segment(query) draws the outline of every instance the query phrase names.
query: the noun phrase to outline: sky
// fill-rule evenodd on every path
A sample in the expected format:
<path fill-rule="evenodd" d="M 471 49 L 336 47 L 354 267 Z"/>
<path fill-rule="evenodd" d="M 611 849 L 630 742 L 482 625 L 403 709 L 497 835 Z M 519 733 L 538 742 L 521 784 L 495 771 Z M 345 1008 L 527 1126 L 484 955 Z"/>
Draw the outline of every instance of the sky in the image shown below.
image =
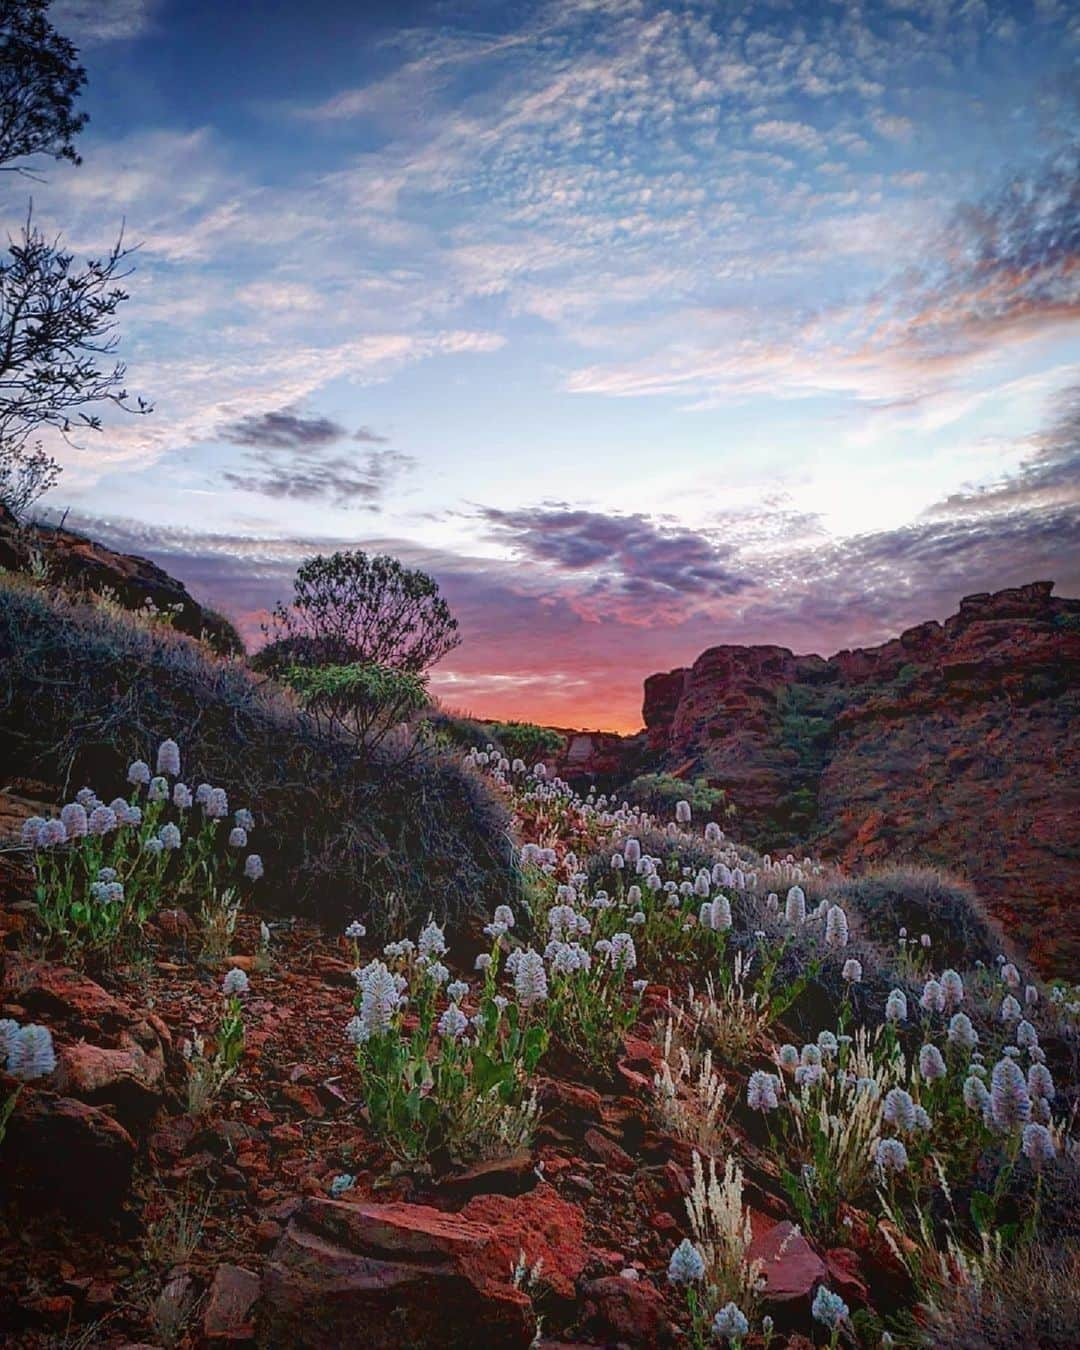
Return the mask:
<path fill-rule="evenodd" d="M 35 217 L 81 257 L 101 254 L 121 228 L 138 249 L 120 317 L 128 389 L 154 402 L 148 418 L 107 411 L 102 432 L 56 448 L 65 474 L 39 510 L 157 561 L 237 622 L 251 643 L 303 558 L 343 547 L 391 553 L 434 574 L 461 622 L 462 644 L 433 671 L 432 690 L 448 708 L 614 731 L 640 726 L 642 678 L 687 663 L 716 643 L 773 643 L 828 654 L 955 611 L 961 595 L 1046 578 L 1080 595 L 1080 289 L 1079 14 L 1060 0 L 781 0 L 763 4 L 721 0 L 393 1 L 53 0 L 53 24 L 78 44 L 88 73 L 81 165 L 42 165 L 44 182 L 4 181 L 9 221 L 32 193 Z"/>

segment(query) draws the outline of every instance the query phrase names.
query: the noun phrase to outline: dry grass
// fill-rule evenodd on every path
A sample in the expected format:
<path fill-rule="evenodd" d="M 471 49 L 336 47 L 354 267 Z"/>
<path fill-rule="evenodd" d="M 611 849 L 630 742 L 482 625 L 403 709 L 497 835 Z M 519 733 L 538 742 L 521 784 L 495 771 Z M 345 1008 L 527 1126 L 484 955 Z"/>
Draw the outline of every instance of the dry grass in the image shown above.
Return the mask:
<path fill-rule="evenodd" d="M 1041 1241 L 1007 1253 L 1000 1261 L 988 1262 L 971 1282 L 942 1286 L 929 1312 L 930 1344 L 948 1345 L 956 1350 L 1013 1350 L 1076 1345 L 1080 1318 L 1080 1244 L 1074 1238 L 1057 1248 Z"/>

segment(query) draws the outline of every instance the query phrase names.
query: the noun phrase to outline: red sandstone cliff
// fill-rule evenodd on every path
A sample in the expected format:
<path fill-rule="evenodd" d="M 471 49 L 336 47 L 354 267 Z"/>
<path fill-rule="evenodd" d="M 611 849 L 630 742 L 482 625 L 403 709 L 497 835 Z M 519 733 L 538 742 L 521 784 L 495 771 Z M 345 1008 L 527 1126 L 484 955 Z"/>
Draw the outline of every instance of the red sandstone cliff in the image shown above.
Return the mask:
<path fill-rule="evenodd" d="M 1074 906 L 1080 882 L 1080 601 L 1053 597 L 1051 582 L 1036 582 L 1001 592 L 968 596 L 945 623 L 926 622 L 877 647 L 843 651 L 827 659 L 770 646 L 714 646 L 692 665 L 646 679 L 643 736 L 625 742 L 627 756 L 645 752 L 652 765 L 688 778 L 704 773 L 736 806 L 739 834 L 764 846 L 806 843 L 849 867 L 909 859 L 944 865 L 974 881 L 991 906 L 1045 964 L 1075 970 L 1080 954 Z M 602 772 L 583 761 L 578 772 Z"/>

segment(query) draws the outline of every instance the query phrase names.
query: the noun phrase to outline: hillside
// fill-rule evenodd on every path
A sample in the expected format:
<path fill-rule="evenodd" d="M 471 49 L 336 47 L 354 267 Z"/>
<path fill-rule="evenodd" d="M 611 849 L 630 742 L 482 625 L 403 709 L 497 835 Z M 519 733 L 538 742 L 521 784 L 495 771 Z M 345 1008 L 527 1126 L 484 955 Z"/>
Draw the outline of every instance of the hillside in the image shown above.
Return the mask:
<path fill-rule="evenodd" d="M 652 675 L 644 682 L 644 733 L 616 744 L 610 736 L 571 735 L 561 768 L 571 776 L 620 775 L 620 766 L 641 763 L 689 778 L 702 774 L 729 794 L 742 835 L 761 847 L 788 847 L 805 840 L 830 858 L 854 869 L 888 860 L 919 860 L 963 871 L 1046 971 L 1072 969 L 1080 952 L 1080 934 L 1064 918 L 1080 884 L 1080 716 L 1080 601 L 1053 596 L 1053 583 L 1041 581 L 995 593 L 968 596 L 944 623 L 924 622 L 880 646 L 843 651 L 827 659 L 773 646 L 718 646 L 707 649 L 692 666 Z"/>

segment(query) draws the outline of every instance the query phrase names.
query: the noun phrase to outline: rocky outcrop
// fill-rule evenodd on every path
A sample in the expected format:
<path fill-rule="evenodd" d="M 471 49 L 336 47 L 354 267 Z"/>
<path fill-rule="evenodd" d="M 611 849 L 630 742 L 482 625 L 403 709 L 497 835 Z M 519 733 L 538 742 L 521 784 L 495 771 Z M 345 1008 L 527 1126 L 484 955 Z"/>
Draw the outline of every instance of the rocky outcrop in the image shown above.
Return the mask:
<path fill-rule="evenodd" d="M 641 764 L 689 778 L 701 775 L 728 793 L 741 837 L 766 849 L 807 846 L 853 870 L 885 861 L 915 861 L 948 867 L 972 881 L 998 917 L 1024 942 L 1045 971 L 1068 973 L 1080 957 L 1080 942 L 1067 908 L 1080 885 L 1080 857 L 1075 824 L 1080 808 L 1080 600 L 1055 597 L 1049 580 L 967 597 L 945 622 L 925 622 L 876 647 L 842 651 L 827 659 L 774 646 L 716 646 L 705 651 L 692 666 L 650 676 L 645 682 L 644 733 L 589 756 L 582 745 L 571 769 L 577 775 L 627 779 Z"/>
<path fill-rule="evenodd" d="M 206 639 L 216 649 L 226 653 L 238 649 L 239 640 L 230 623 L 195 601 L 184 585 L 150 560 L 135 555 L 121 554 L 61 526 L 19 523 L 0 503 L 0 567 L 15 571 L 36 571 L 48 583 L 70 593 L 90 593 L 111 598 L 126 610 L 145 610 L 148 606 L 166 617 L 177 631 Z"/>

